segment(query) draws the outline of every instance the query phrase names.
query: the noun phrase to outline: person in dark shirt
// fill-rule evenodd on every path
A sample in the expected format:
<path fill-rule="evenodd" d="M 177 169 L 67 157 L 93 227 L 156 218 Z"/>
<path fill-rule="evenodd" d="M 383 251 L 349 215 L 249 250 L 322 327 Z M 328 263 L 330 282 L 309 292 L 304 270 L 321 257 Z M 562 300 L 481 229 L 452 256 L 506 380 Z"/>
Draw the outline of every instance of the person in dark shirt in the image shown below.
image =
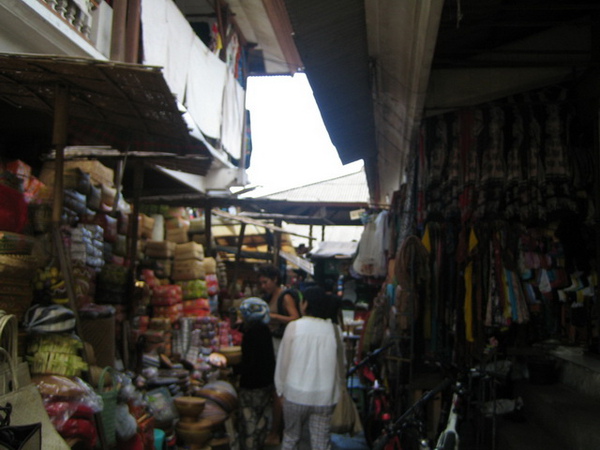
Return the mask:
<path fill-rule="evenodd" d="M 241 346 L 242 352 L 242 360 L 239 368 L 240 378 L 239 400 L 240 406 L 238 410 L 239 418 L 238 423 L 239 443 L 242 450 L 262 449 L 269 430 L 269 423 L 267 413 L 271 405 L 272 400 L 275 362 L 271 332 L 267 325 L 270 319 L 270 313 L 268 304 L 259 298 L 251 297 L 243 301 L 240 307 L 243 323 L 242 327 L 243 335 Z"/>

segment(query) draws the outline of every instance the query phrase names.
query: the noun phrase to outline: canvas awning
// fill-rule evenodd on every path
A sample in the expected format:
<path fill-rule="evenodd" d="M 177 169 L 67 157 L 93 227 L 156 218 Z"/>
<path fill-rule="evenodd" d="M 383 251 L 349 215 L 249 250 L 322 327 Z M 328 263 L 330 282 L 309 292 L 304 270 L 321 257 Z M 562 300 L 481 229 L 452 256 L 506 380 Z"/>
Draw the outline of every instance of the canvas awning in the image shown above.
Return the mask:
<path fill-rule="evenodd" d="M 202 175 L 208 171 L 212 157 L 205 145 L 192 137 L 180 110 L 163 77 L 161 68 L 148 66 L 100 61 L 82 58 L 32 55 L 0 54 L 0 100 L 16 107 L 44 112 L 52 116 L 56 114 L 57 89 L 64 89 L 67 94 L 67 145 L 109 145 L 123 151 L 156 151 L 183 155 L 192 154 L 208 157 L 201 169 Z"/>

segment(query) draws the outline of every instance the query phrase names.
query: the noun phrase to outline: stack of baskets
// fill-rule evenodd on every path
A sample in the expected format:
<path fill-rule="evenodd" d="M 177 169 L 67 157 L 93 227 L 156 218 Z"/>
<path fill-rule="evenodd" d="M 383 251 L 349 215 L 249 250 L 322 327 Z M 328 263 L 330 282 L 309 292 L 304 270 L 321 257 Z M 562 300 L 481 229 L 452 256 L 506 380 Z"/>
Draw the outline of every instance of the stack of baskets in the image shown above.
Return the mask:
<path fill-rule="evenodd" d="M 31 273 L 37 268 L 38 263 L 32 255 L 33 241 L 32 237 L 10 232 L 0 231 L 0 310 L 3 310 L 10 314 L 14 314 L 20 322 L 31 304 L 33 297 L 33 289 Z"/>

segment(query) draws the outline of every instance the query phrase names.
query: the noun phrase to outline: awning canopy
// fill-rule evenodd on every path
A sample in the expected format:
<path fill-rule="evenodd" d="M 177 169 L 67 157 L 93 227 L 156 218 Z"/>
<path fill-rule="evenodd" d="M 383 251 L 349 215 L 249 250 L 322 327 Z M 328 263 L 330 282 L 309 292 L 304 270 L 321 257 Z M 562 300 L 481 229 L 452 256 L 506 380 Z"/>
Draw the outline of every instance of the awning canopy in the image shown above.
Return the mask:
<path fill-rule="evenodd" d="M 130 64 L 107 62 L 88 59 L 51 56 L 0 54 L 0 100 L 19 109 L 28 109 L 53 115 L 57 87 L 68 89 L 68 145 L 109 145 L 121 151 L 154 151 L 184 155 L 195 155 L 206 156 L 200 167 L 196 166 L 196 173 L 206 174 L 213 158 L 204 144 L 192 138 L 177 104 L 164 79 L 160 68 Z"/>

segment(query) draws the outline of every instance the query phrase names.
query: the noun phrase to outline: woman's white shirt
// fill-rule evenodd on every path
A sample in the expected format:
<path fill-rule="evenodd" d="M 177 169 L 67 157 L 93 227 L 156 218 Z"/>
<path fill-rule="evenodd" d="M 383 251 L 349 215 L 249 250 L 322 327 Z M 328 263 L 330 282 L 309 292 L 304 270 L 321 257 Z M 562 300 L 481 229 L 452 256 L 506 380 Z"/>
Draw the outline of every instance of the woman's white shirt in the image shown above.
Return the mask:
<path fill-rule="evenodd" d="M 337 364 L 337 340 L 334 333 L 339 333 L 339 327 L 332 324 L 331 320 L 327 320 L 309 316 L 305 316 L 288 324 L 281 342 L 278 354 L 275 375 L 275 386 L 279 395 L 294 403 L 306 405 L 323 406 L 337 404 L 340 394 Z"/>

